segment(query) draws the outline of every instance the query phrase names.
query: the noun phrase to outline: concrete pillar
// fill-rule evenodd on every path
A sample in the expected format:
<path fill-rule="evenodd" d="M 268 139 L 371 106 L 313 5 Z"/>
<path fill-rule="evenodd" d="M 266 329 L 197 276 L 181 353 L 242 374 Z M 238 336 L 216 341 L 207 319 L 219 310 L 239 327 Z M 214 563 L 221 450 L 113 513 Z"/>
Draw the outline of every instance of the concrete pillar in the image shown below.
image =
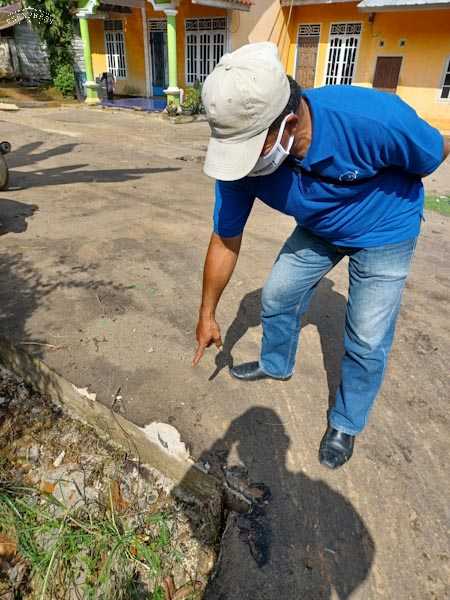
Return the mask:
<path fill-rule="evenodd" d="M 86 76 L 87 80 L 85 84 L 86 92 L 86 104 L 95 104 L 99 103 L 97 88 L 94 78 L 89 32 L 88 21 L 87 17 L 79 16 L 80 28 L 80 32 L 83 45 L 84 61 L 85 62 Z M 80 0 L 79 4 L 82 9 L 86 4 L 86 0 Z"/>
<path fill-rule="evenodd" d="M 144 57 L 145 63 L 145 70 L 146 92 L 146 96 L 149 97 L 151 96 L 150 66 L 149 47 L 149 38 L 147 22 L 147 16 L 146 9 L 144 6 L 141 10 L 141 14 L 143 30 Z"/>
<path fill-rule="evenodd" d="M 177 84 L 177 52 L 176 29 L 176 20 L 177 10 L 173 9 L 165 9 L 165 13 L 167 17 L 167 33 L 168 55 L 169 86 L 165 91 L 168 102 L 174 102 L 175 104 L 179 104 L 180 96 L 180 90 Z"/>

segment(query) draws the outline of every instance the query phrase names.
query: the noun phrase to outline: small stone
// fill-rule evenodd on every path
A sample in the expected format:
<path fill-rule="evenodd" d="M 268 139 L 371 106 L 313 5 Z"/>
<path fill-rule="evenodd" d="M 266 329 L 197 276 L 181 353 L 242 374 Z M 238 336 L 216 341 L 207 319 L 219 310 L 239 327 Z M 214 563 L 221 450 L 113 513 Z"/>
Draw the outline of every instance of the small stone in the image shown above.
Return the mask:
<path fill-rule="evenodd" d="M 156 503 L 157 502 L 159 498 L 159 494 L 155 491 L 153 492 L 151 492 L 146 495 L 146 500 L 147 504 L 151 505 Z"/>
<path fill-rule="evenodd" d="M 65 451 L 63 450 L 54 461 L 52 465 L 56 468 L 60 466 L 61 466 L 62 463 L 65 456 Z"/>
<path fill-rule="evenodd" d="M 2 103 L 4 102 L 0 103 L 0 111 L 18 111 L 19 109 L 20 108 L 16 105 L 11 103 Z"/>
<path fill-rule="evenodd" d="M 39 461 L 40 454 L 40 450 L 38 446 L 32 446 L 28 451 L 28 459 L 33 463 L 38 463 Z"/>

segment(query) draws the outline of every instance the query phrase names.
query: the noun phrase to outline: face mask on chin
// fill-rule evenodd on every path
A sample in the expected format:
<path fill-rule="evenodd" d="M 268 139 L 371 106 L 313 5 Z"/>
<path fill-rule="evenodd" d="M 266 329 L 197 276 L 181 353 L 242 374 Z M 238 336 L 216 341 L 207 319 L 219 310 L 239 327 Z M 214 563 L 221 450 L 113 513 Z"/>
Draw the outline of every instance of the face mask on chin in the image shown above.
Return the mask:
<path fill-rule="evenodd" d="M 294 135 L 290 136 L 287 149 L 284 148 L 281 141 L 285 128 L 287 120 L 294 113 L 291 113 L 286 116 L 282 123 L 275 143 L 271 149 L 267 154 L 260 157 L 248 176 L 252 177 L 269 175 L 275 172 L 289 155 L 294 141 Z"/>

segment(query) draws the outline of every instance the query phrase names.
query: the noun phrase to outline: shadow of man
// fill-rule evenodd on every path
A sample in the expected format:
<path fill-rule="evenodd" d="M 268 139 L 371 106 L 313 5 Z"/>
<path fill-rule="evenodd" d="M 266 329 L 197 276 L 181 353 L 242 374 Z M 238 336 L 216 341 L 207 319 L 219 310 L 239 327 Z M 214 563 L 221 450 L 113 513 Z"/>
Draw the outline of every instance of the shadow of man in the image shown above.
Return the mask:
<path fill-rule="evenodd" d="M 302 321 L 302 329 L 309 325 L 315 326 L 319 333 L 324 366 L 326 372 L 329 392 L 329 407 L 333 405 L 340 377 L 340 366 L 344 351 L 343 344 L 343 336 L 346 307 L 346 300 L 344 296 L 334 290 L 334 282 L 325 276 L 321 282 Z M 213 380 L 226 367 L 233 368 L 233 360 L 232 351 L 234 347 L 250 328 L 256 327 L 261 324 L 261 297 L 262 289 L 257 289 L 245 295 L 240 304 L 237 314 L 226 333 L 221 351 L 215 357 L 216 367 L 209 380 Z M 300 347 L 302 342 L 300 337 Z M 253 356 L 249 360 L 254 360 Z"/>
<path fill-rule="evenodd" d="M 261 297 L 262 289 L 260 288 L 245 295 L 241 301 L 236 315 L 232 323 L 226 333 L 221 351 L 217 353 L 215 358 L 216 368 L 209 378 L 209 381 L 215 379 L 220 372 L 226 367 L 233 368 L 233 360 L 232 351 L 234 347 L 250 328 L 259 326 L 261 323 Z"/>
<path fill-rule="evenodd" d="M 313 480 L 301 472 L 292 472 L 287 469 L 286 462 L 290 440 L 280 419 L 273 410 L 261 407 L 253 407 L 232 422 L 224 437 L 217 441 L 211 449 L 203 455 L 202 460 L 209 461 L 215 474 L 222 473 L 224 487 L 248 498 L 253 498 L 250 511 L 244 514 L 231 510 L 227 518 L 218 563 L 204 596 L 205 600 L 330 600 L 333 589 L 340 600 L 347 599 L 367 578 L 374 558 L 375 548 L 373 540 L 363 521 L 349 501 L 321 480 Z M 231 455 L 236 449 L 241 467 L 229 467 Z M 236 471 L 243 473 L 243 464 L 249 475 L 236 485 Z"/>
<path fill-rule="evenodd" d="M 36 141 L 21 146 L 17 148 L 13 148 L 13 152 L 8 157 L 8 164 L 10 168 L 15 168 L 32 165 L 38 162 L 70 153 L 80 144 L 76 143 L 69 143 L 50 148 L 43 150 L 40 148 L 45 145 L 43 141 Z M 42 150 L 38 152 L 39 148 Z"/>

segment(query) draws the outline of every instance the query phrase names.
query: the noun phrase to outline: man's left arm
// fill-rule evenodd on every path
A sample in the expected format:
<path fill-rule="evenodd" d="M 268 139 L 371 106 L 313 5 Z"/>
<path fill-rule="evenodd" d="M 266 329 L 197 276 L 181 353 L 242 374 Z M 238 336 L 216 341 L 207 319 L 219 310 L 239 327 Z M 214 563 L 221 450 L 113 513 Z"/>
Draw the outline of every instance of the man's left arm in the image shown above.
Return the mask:
<path fill-rule="evenodd" d="M 383 133 L 379 129 L 378 136 L 381 162 L 384 167 L 398 167 L 411 174 L 423 177 L 429 175 L 436 170 L 449 154 L 450 150 L 450 140 L 446 138 L 436 129 L 418 115 L 415 110 L 399 98 L 395 96 Z"/>

